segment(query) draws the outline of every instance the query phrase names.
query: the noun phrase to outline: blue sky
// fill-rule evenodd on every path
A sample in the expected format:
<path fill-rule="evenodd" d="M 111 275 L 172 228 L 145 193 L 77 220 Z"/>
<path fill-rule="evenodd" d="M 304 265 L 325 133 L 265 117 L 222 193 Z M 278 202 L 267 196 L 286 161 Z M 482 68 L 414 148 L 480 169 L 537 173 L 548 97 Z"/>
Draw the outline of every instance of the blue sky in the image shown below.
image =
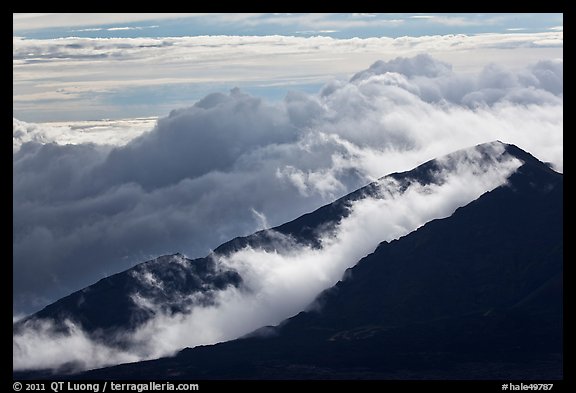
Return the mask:
<path fill-rule="evenodd" d="M 378 60 L 427 53 L 449 62 L 460 71 L 474 71 L 491 62 L 517 67 L 544 58 L 562 58 L 563 14 L 367 14 L 13 14 L 13 91 L 14 117 L 32 122 L 113 119 L 166 115 L 172 109 L 190 105 L 207 94 L 215 91 L 226 92 L 235 87 L 259 96 L 279 101 L 290 90 L 313 92 L 331 80 L 344 80 Z"/>
<path fill-rule="evenodd" d="M 42 15 L 26 18 L 15 15 L 15 34 L 22 35 L 31 38 L 58 38 L 70 36 L 86 37 L 173 37 L 203 35 L 293 35 L 301 36 L 328 35 L 337 38 L 361 38 L 385 36 L 390 37 L 455 34 L 502 33 L 511 32 L 542 32 L 563 25 L 563 14 L 505 13 L 472 14 L 456 13 L 445 14 L 425 13 L 390 13 L 386 14 L 366 13 L 340 14 L 214 14 L 210 16 L 182 14 L 180 15 L 168 14 L 145 15 L 141 14 L 121 14 L 115 19 L 102 14 L 84 14 L 80 19 L 69 13 L 69 19 L 50 21 L 51 15 Z"/>

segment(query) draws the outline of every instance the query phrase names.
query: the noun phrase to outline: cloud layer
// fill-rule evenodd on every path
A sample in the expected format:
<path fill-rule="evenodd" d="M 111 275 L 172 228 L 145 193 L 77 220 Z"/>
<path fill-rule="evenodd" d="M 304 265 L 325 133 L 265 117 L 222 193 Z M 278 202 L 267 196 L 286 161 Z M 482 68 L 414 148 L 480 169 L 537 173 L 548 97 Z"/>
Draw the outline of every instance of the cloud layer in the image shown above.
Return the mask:
<path fill-rule="evenodd" d="M 21 37 L 13 37 L 13 100 L 16 117 L 30 120 L 49 119 L 102 118 L 127 117 L 126 113 L 142 116 L 163 114 L 176 106 L 202 96 L 201 92 L 209 92 L 241 84 L 268 92 L 276 86 L 305 85 L 318 85 L 335 78 L 344 78 L 378 59 L 389 59 L 393 56 L 413 56 L 420 53 L 428 53 L 453 64 L 459 69 L 477 71 L 487 63 L 486 59 L 515 68 L 523 67 L 526 63 L 551 56 L 562 57 L 563 31 L 550 31 L 539 33 L 456 35 L 436 35 L 392 38 L 386 37 L 340 39 L 320 36 L 308 37 L 270 35 L 266 36 L 236 36 L 222 35 L 183 37 L 135 38 L 90 38 L 70 37 L 55 39 L 28 39 Z"/>
<path fill-rule="evenodd" d="M 62 123 L 51 123 L 41 124 L 29 123 L 13 118 L 13 152 L 15 153 L 19 150 L 23 143 L 30 142 L 37 142 L 41 144 L 54 143 L 62 145 L 71 144 L 84 144 L 91 143 L 103 145 L 119 146 L 127 143 L 131 140 L 145 132 L 150 131 L 154 126 L 156 122 L 156 118 L 143 118 L 119 120 L 82 121 Z"/>
<path fill-rule="evenodd" d="M 347 82 L 336 81 L 326 84 L 317 95 L 291 91 L 282 102 L 271 102 L 234 89 L 228 94 L 210 94 L 191 107 L 174 110 L 152 129 L 127 143 L 121 138 L 104 140 L 106 144 L 84 143 L 70 127 L 56 131 L 14 120 L 15 153 L 13 157 L 14 313 L 29 312 L 106 276 L 161 254 L 171 254 L 178 251 L 190 257 L 203 256 L 224 241 L 259 230 L 265 220 L 271 227 L 295 218 L 390 172 L 410 169 L 420 163 L 463 147 L 498 139 L 519 146 L 563 171 L 563 69 L 561 60 L 543 60 L 516 72 L 491 64 L 476 75 L 454 73 L 448 64 L 424 55 L 376 63 Z"/>
<path fill-rule="evenodd" d="M 162 304 L 158 304 L 135 293 L 133 297 L 140 304 L 155 311 L 155 317 L 129 336 L 119 331 L 127 345 L 121 350 L 89 338 L 71 321 L 67 322 L 70 333 L 57 332 L 49 321 L 36 321 L 14 338 L 14 369 L 71 367 L 87 368 L 168 355 L 181 348 L 233 339 L 265 325 L 275 324 L 305 308 L 320 291 L 336 283 L 345 270 L 375 248 L 380 241 L 390 241 L 410 232 L 432 219 L 449 216 L 458 206 L 464 205 L 486 192 L 504 183 L 507 176 L 522 163 L 504 154 L 503 144 L 493 143 L 488 150 L 489 160 L 480 160 L 481 154 L 475 148 L 464 151 L 441 163 L 444 169 L 436 173 L 436 182 L 428 185 L 414 183 L 402 191 L 395 180 L 388 178 L 379 183 L 379 195 L 358 201 L 350 206 L 350 214 L 340 222 L 335 231 L 322 235 L 320 249 L 296 244 L 277 233 L 279 242 L 293 245 L 269 251 L 247 247 L 226 257 L 215 256 L 218 263 L 239 272 L 243 278 L 243 285 L 239 288 L 233 287 L 217 293 L 214 305 L 190 307 L 184 314 L 167 315 Z M 141 274 L 141 279 L 162 291 L 162 286 L 151 272 Z M 182 304 L 192 304 L 184 298 Z M 63 345 L 68 351 L 60 350 Z"/>

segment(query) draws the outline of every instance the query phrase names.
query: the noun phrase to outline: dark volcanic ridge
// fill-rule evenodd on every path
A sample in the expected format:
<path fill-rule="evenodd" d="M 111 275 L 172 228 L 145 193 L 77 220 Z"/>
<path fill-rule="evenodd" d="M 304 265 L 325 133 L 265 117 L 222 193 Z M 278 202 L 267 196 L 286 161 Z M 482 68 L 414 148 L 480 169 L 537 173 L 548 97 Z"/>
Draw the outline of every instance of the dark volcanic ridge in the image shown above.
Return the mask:
<path fill-rule="evenodd" d="M 117 379 L 443 379 L 562 379 L 563 176 L 516 146 L 494 142 L 475 147 L 474 159 L 481 162 L 493 160 L 495 146 L 524 163 L 508 178 L 508 183 L 482 195 L 447 218 L 432 221 L 400 239 L 381 243 L 376 250 L 349 269 L 339 283 L 320 294 L 316 302 L 320 309 L 302 312 L 275 327 L 267 327 L 243 338 L 223 343 L 183 350 L 173 357 L 84 372 L 66 378 Z M 104 339 L 111 331 L 135 329 L 155 315 L 134 298 L 134 293 L 145 294 L 170 313 L 185 312 L 195 305 L 181 299 L 192 299 L 200 305 L 212 303 L 215 292 L 230 286 L 242 286 L 242 277 L 235 271 L 222 268 L 213 256 L 192 260 L 176 254 L 158 258 L 108 278 L 60 300 L 15 325 L 15 332 L 45 317 L 59 322 L 71 317 L 96 339 Z M 320 233 L 331 230 L 348 214 L 351 202 L 368 197 L 379 197 L 382 180 L 393 179 L 395 185 L 405 189 L 412 183 L 430 184 L 441 180 L 437 173 L 472 155 L 457 152 L 439 160 L 432 160 L 411 171 L 392 174 L 315 211 L 286 224 L 226 243 L 216 249 L 215 254 L 225 255 L 248 246 L 267 249 L 290 247 L 285 241 L 320 247 Z M 44 373 L 16 372 L 17 377 L 43 377 Z"/>

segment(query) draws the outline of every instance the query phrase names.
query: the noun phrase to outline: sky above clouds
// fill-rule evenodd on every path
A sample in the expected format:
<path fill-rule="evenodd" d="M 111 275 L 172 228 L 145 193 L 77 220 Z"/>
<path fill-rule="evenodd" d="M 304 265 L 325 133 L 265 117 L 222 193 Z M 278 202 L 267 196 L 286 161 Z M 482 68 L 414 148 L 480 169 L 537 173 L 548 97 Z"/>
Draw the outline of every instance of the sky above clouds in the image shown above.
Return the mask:
<path fill-rule="evenodd" d="M 536 14 L 524 13 L 518 14 L 478 13 L 474 14 L 450 13 L 446 14 L 430 13 L 320 13 L 307 14 L 289 13 L 234 13 L 203 14 L 199 13 L 162 13 L 158 14 L 148 13 L 101 14 L 94 13 L 70 14 L 13 14 L 14 32 L 36 38 L 58 38 L 72 35 L 93 37 L 98 36 L 108 37 L 113 36 L 132 37 L 143 36 L 152 37 L 211 35 L 304 35 L 329 35 L 339 38 L 386 36 L 392 37 L 449 34 L 503 33 L 513 31 L 539 32 L 553 30 L 562 30 L 562 14 Z"/>
<path fill-rule="evenodd" d="M 14 315 L 21 316 L 110 275 L 163 254 L 183 253 L 190 258 L 204 256 L 224 241 L 293 219 L 391 172 L 408 170 L 426 161 L 461 148 L 495 140 L 512 143 L 563 171 L 563 14 L 293 14 L 13 14 L 13 217 Z M 253 267 L 269 256 L 247 250 L 234 261 L 258 282 L 271 282 L 272 288 L 262 287 L 262 293 L 284 298 L 291 295 L 277 285 L 279 270 L 260 274 Z M 330 254 L 315 256 L 303 249 L 305 258 L 318 258 L 322 278 L 301 290 L 309 296 L 282 310 L 292 313 L 355 261 L 342 261 L 335 270 L 321 264 Z M 437 203 L 443 215 L 466 201 L 454 197 L 464 188 L 472 198 L 501 181 L 501 172 L 472 187 L 455 183 Z M 410 204 L 395 207 L 416 212 L 407 225 L 398 217 L 400 227 L 408 230 L 433 218 L 422 199 L 416 193 Z M 203 342 L 229 338 L 255 327 L 248 323 L 233 331 L 218 331 L 227 327 L 230 316 L 206 312 L 216 329 Z M 404 233 L 373 224 L 384 236 L 354 250 L 354 259 L 370 251 L 379 241 Z M 181 324 L 158 320 L 143 335 L 174 324 L 173 338 L 179 329 L 199 322 L 187 319 Z M 249 304 L 270 309 L 271 314 L 254 314 L 253 322 L 271 323 L 282 317 L 273 313 L 274 305 Z M 172 343 L 170 348 L 152 348 L 139 358 L 173 350 L 183 342 L 164 336 Z M 354 246 L 358 232 L 343 231 L 341 243 Z M 107 349 L 96 350 L 93 364 L 106 363 Z M 358 207 L 358 215 L 380 217 L 369 207 Z M 80 332 L 74 342 L 93 349 Z M 37 335 L 24 340 L 28 343 L 47 341 Z M 38 362 L 54 361 L 51 350 Z M 135 354 L 122 354 L 124 360 L 134 359 Z M 30 360 L 23 354 L 22 367 Z M 299 282 L 299 275 L 287 272 Z"/>

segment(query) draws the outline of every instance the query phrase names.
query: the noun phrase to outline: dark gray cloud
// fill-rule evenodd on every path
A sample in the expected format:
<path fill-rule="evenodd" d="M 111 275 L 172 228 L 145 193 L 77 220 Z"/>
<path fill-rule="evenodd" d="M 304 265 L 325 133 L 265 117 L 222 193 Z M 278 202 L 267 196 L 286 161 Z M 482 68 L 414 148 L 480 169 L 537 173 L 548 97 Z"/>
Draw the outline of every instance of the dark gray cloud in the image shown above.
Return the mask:
<path fill-rule="evenodd" d="M 159 120 L 156 128 L 153 132 L 146 134 L 127 145 L 111 152 L 106 161 L 94 174 L 99 179 L 105 179 L 115 184 L 134 182 L 148 189 L 162 187 L 177 183 L 185 178 L 197 178 L 213 171 L 229 171 L 238 158 L 244 154 L 264 146 L 294 142 L 298 136 L 296 128 L 290 124 L 284 107 L 267 104 L 260 99 L 245 94 L 234 88 L 229 95 L 218 93 L 209 95 L 191 107 L 172 111 L 168 116 Z M 141 163 L 144 158 L 147 164 Z"/>
<path fill-rule="evenodd" d="M 563 90 L 561 61 L 548 60 L 514 71 L 490 65 L 477 75 L 462 75 L 450 70 L 450 65 L 423 55 L 377 63 L 348 82 L 331 82 L 317 94 L 290 92 L 282 102 L 269 102 L 234 89 L 228 94 L 211 94 L 190 107 L 179 109 L 159 121 L 154 129 L 123 146 L 88 144 L 66 145 L 52 143 L 51 134 L 15 121 L 15 135 L 13 213 L 14 313 L 29 312 L 101 278 L 161 254 L 181 252 L 191 257 L 202 256 L 225 240 L 259 229 L 265 220 L 274 226 L 307 212 L 378 177 L 397 170 L 407 170 L 427 160 L 460 148 L 496 139 L 514 143 L 562 169 Z"/>

